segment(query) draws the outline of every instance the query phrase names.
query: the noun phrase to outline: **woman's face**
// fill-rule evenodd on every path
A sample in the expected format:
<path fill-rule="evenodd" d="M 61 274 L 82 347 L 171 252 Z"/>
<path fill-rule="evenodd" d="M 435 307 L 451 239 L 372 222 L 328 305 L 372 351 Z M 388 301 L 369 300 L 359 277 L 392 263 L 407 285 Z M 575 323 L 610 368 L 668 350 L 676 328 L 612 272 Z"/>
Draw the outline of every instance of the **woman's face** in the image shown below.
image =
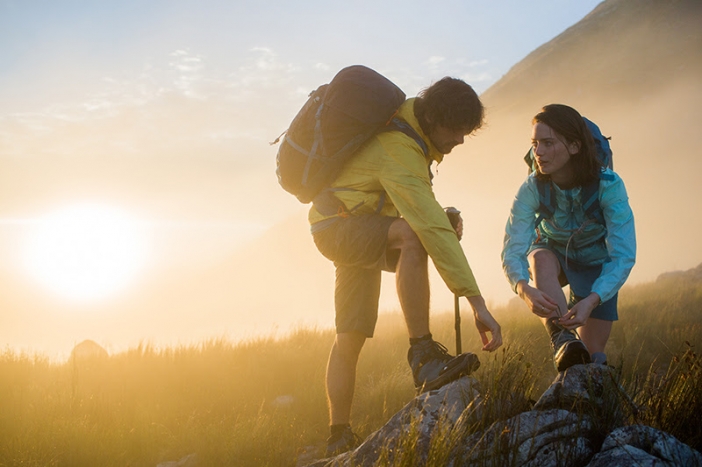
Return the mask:
<path fill-rule="evenodd" d="M 557 182 L 562 181 L 568 181 L 572 174 L 570 161 L 572 156 L 578 153 L 580 145 L 576 142 L 572 143 L 567 143 L 564 137 L 557 133 L 549 126 L 541 122 L 537 122 L 533 127 L 532 140 L 535 155 L 536 163 L 541 173 L 547 175 L 551 175 L 552 180 Z"/>

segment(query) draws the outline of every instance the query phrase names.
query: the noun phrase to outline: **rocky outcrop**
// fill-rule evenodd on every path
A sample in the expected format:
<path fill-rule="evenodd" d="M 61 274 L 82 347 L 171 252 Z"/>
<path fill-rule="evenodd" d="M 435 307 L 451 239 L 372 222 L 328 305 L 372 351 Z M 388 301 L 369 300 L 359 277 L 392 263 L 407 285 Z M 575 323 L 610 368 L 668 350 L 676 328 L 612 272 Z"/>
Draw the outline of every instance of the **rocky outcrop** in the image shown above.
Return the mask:
<path fill-rule="evenodd" d="M 495 420 L 487 429 L 471 432 L 469 427 L 476 426 L 468 421 L 480 418 L 483 401 L 477 381 L 471 377 L 464 377 L 438 390 L 420 395 L 408 404 L 383 427 L 371 435 L 356 449 L 332 459 L 319 460 L 307 465 L 314 467 L 372 466 L 378 463 L 391 464 L 401 456 L 412 459 L 412 465 L 425 465 L 432 455 L 432 443 L 440 433 L 448 443 L 443 446 L 442 465 L 454 467 L 515 466 L 531 467 L 676 466 L 702 466 L 702 455 L 670 435 L 650 427 L 639 425 L 623 426 L 625 413 L 637 409 L 620 386 L 612 369 L 602 365 L 576 365 L 559 375 L 530 411 L 523 412 L 506 420 Z"/>
<path fill-rule="evenodd" d="M 702 466 L 702 455 L 698 452 L 670 435 L 650 427 L 639 425 L 617 428 L 605 440 L 600 451 L 589 463 L 587 467 L 630 466 Z"/>
<path fill-rule="evenodd" d="M 100 345 L 91 340 L 85 340 L 74 346 L 71 352 L 69 361 L 73 363 L 82 362 L 98 359 L 104 359 L 109 356 L 108 352 Z"/>

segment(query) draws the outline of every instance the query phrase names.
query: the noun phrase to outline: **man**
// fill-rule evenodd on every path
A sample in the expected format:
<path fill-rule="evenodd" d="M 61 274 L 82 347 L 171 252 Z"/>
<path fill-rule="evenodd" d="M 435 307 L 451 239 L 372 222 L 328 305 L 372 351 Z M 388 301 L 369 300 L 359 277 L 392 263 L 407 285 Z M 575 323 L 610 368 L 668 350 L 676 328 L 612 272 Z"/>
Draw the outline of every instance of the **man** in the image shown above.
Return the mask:
<path fill-rule="evenodd" d="M 483 105 L 471 86 L 458 79 L 446 77 L 421 92 L 417 98 L 405 100 L 395 116 L 412 130 L 381 132 L 369 140 L 347 164 L 326 194 L 335 197 L 331 202 L 315 201 L 309 215 L 314 241 L 321 253 L 336 264 L 335 302 L 337 335 L 328 360 L 326 383 L 330 415 L 331 434 L 327 446 L 327 456 L 354 448 L 357 440 L 349 425 L 358 357 L 366 339 L 373 336 L 377 315 L 382 270 L 395 272 L 397 291 L 410 339 L 408 359 L 418 391 L 434 389 L 474 370 L 479 364 L 475 355 L 468 353 L 455 357 L 448 354 L 445 347 L 432 339 L 429 324 L 429 295 L 428 256 L 432 259 L 444 281 L 455 294 L 467 298 L 473 310 L 476 325 L 484 345 L 482 350 L 493 351 L 502 344 L 500 327 L 488 311 L 459 242 L 462 231 L 462 220 L 455 231 L 432 191 L 430 165 L 444 156 L 483 124 Z"/>

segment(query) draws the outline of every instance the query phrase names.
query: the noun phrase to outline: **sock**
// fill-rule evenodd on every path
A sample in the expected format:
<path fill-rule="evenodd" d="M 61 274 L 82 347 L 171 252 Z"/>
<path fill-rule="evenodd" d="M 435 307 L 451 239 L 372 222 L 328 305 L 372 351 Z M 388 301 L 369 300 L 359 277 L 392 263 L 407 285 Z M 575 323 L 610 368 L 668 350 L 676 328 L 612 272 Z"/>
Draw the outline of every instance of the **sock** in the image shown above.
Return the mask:
<path fill-rule="evenodd" d="M 607 358 L 605 353 L 601 352 L 596 352 L 591 355 L 592 364 L 593 363 L 594 363 L 606 365 L 607 361 Z"/>
<path fill-rule="evenodd" d="M 332 438 L 339 438 L 344 431 L 350 428 L 350 424 L 348 423 L 344 423 L 346 424 L 342 424 L 330 425 L 330 434 Z"/>
<path fill-rule="evenodd" d="M 417 344 L 424 341 L 433 339 L 432 338 L 432 334 L 430 333 L 423 336 L 416 338 L 410 338 L 409 340 L 411 345 Z"/>

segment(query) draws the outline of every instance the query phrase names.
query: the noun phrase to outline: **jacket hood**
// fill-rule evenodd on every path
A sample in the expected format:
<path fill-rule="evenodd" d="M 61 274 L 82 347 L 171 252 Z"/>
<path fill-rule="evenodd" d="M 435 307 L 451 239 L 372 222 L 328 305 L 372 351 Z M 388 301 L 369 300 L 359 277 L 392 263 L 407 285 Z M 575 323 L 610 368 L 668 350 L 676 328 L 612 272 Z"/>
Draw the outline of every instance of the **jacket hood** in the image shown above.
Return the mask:
<path fill-rule="evenodd" d="M 408 123 L 421 137 L 427 145 L 429 151 L 428 158 L 439 163 L 443 160 L 444 154 L 440 153 L 433 144 L 430 139 L 423 131 L 414 113 L 414 105 L 417 98 L 409 98 L 399 107 L 397 114 L 398 117 Z"/>

